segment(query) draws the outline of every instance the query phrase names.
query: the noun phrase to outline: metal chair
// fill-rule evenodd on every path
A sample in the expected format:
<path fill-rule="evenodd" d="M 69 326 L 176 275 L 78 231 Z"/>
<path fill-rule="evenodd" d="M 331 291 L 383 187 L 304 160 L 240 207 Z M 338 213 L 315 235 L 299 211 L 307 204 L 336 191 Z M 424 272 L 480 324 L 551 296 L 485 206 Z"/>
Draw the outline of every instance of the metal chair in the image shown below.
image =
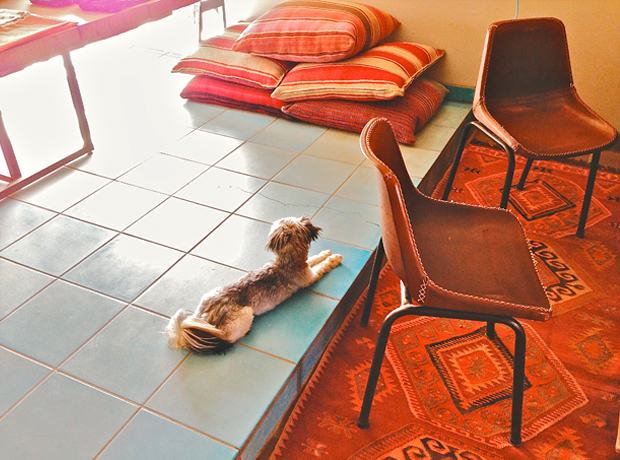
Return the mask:
<path fill-rule="evenodd" d="M 496 322 L 514 329 L 515 337 L 512 413 L 510 443 L 520 446 L 525 357 L 525 333 L 516 318 L 544 321 L 551 317 L 551 308 L 535 267 L 523 228 L 516 217 L 508 211 L 497 208 L 488 208 L 432 199 L 421 193 L 411 181 L 389 122 L 385 119 L 375 118 L 368 123 L 361 134 L 361 147 L 364 154 L 376 167 L 381 215 L 382 243 L 388 261 L 401 282 L 407 295 L 404 304 L 386 316 L 381 326 L 358 423 L 361 428 L 367 427 L 370 410 L 391 326 L 395 320 L 406 315 L 416 315 L 487 322 L 487 335 L 494 338 Z M 375 260 L 372 278 L 377 278 L 383 250 Z M 415 304 L 410 304 L 409 293 L 414 297 Z"/>
<path fill-rule="evenodd" d="M 509 163 L 502 193 L 500 207 L 507 207 L 515 166 L 515 154 L 525 157 L 527 161 L 517 186 L 518 190 L 523 190 L 533 160 L 553 160 L 593 154 L 576 236 L 583 237 L 601 152 L 615 143 L 618 135 L 617 130 L 601 118 L 580 99 L 573 83 L 565 27 L 560 20 L 553 18 L 531 18 L 496 22 L 489 27 L 473 103 L 473 113 L 476 119 L 467 125 L 454 161 L 443 196 L 444 201 L 448 198 L 465 144 L 472 129 L 479 129 L 501 146 L 507 154 Z"/>

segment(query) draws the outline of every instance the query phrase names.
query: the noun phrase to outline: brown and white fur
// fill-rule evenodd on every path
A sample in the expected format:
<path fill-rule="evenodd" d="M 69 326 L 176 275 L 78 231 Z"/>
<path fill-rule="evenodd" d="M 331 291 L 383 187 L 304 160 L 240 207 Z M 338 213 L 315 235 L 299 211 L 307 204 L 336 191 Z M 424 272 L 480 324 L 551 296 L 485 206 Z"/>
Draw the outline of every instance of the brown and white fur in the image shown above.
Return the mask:
<path fill-rule="evenodd" d="M 266 248 L 276 254 L 276 258 L 260 268 L 246 274 L 236 282 L 226 286 L 216 288 L 204 295 L 195 311 L 180 309 L 170 320 L 166 330 L 169 346 L 173 348 L 184 348 L 194 352 L 222 352 L 250 331 L 254 316 L 268 312 L 299 290 L 308 287 L 341 263 L 343 257 L 326 250 L 315 256 L 308 258 L 310 243 L 317 239 L 321 229 L 313 225 L 308 217 L 304 216 L 300 218 L 284 218 L 277 221 L 272 225 Z"/>

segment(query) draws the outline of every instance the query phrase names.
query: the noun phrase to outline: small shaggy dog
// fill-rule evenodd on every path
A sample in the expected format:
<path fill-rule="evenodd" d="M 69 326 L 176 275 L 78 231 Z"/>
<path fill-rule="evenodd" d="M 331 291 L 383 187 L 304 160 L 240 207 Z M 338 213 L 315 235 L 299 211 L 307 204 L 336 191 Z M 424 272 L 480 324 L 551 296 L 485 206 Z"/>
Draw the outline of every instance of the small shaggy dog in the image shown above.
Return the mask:
<path fill-rule="evenodd" d="M 262 267 L 246 274 L 236 282 L 227 286 L 215 288 L 203 296 L 195 312 L 181 309 L 171 318 L 166 329 L 169 346 L 173 348 L 184 348 L 194 352 L 222 352 L 250 331 L 254 316 L 270 311 L 297 291 L 311 285 L 332 269 L 338 266 L 342 260 L 342 255 L 332 255 L 330 250 L 326 250 L 315 256 L 308 258 L 310 243 L 317 239 L 321 229 L 313 225 L 307 217 L 297 218 L 283 218 L 273 223 L 268 239 L 267 248 L 276 254 L 276 258 Z"/>

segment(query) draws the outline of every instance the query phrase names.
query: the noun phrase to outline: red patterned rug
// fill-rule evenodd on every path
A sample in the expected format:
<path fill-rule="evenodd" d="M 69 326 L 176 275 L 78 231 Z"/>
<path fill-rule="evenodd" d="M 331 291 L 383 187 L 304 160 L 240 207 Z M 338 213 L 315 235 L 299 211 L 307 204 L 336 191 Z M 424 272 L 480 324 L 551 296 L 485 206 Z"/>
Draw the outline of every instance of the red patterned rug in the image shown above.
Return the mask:
<path fill-rule="evenodd" d="M 509 444 L 513 334 L 510 329 L 498 325 L 496 339 L 487 339 L 484 324 L 467 321 L 406 317 L 393 326 L 370 417 L 370 428 L 361 431 L 356 424 L 381 319 L 399 303 L 399 281 L 388 265 L 382 271 L 368 328 L 359 327 L 363 296 L 357 302 L 329 346 L 309 384 L 303 392 L 271 456 L 271 460 L 336 459 L 382 460 L 445 459 L 617 459 L 614 448 L 618 425 L 620 364 L 620 175 L 599 171 L 584 240 L 574 237 L 587 174 L 585 168 L 538 161 L 532 169 L 524 192 L 512 193 L 509 208 L 521 218 L 531 242 L 540 273 L 555 311 L 548 323 L 523 322 L 527 337 L 526 374 L 523 425 L 523 445 L 517 449 Z M 450 198 L 457 201 L 494 206 L 498 205 L 506 162 L 501 153 L 487 147 L 469 145 L 463 157 Z M 524 164 L 517 159 L 516 179 Z M 441 183 L 434 195 L 441 195 Z"/>

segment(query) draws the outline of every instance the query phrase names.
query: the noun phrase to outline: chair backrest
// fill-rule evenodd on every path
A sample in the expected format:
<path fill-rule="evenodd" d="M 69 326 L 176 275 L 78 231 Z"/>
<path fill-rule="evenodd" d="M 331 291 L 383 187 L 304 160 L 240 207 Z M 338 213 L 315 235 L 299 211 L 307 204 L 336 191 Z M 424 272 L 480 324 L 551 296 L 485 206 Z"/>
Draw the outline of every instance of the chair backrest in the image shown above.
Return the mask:
<path fill-rule="evenodd" d="M 376 169 L 378 192 L 380 204 L 382 237 L 386 255 L 396 275 L 410 286 L 415 285 L 419 286 L 426 275 L 417 251 L 411 223 L 407 208 L 407 203 L 411 207 L 414 201 L 423 197 L 412 182 L 403 159 L 400 149 L 391 126 L 386 118 L 374 118 L 367 123 L 360 136 L 360 145 L 365 156 L 372 162 Z"/>
<path fill-rule="evenodd" d="M 527 97 L 571 88 L 573 84 L 565 28 L 562 22 L 555 18 L 529 18 L 497 22 L 490 25 L 487 34 L 474 101 L 474 107 L 487 100 Z"/>

